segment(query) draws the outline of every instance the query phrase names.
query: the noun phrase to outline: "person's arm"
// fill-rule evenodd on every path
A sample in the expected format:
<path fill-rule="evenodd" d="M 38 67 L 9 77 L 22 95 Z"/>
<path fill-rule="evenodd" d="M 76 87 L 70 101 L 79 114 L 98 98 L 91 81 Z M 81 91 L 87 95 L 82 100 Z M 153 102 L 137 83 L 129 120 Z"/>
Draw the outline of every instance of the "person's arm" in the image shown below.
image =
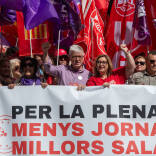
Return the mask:
<path fill-rule="evenodd" d="M 125 44 L 121 44 L 120 47 L 121 49 L 125 54 L 127 60 L 126 65 L 125 75 L 127 79 L 131 76 L 129 75 L 132 75 L 133 74 L 136 67 L 134 59 L 130 52 Z"/>
<path fill-rule="evenodd" d="M 44 54 L 43 55 L 44 68 L 45 72 L 53 76 L 59 76 L 60 67 L 58 66 L 53 65 L 53 64 L 48 54 L 49 48 L 50 50 L 51 44 L 48 42 L 46 42 L 42 44 L 42 49 Z"/>

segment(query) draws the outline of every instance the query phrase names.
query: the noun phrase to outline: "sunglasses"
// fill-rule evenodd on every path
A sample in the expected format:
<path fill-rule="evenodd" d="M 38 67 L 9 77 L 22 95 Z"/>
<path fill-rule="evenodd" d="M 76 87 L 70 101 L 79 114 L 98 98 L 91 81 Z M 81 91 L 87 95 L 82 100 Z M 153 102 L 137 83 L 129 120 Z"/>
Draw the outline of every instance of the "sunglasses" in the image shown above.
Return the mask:
<path fill-rule="evenodd" d="M 137 65 L 141 64 L 139 65 L 145 65 L 145 62 L 140 62 L 138 61 L 134 63 Z"/>
<path fill-rule="evenodd" d="M 24 67 L 30 66 L 28 67 L 33 67 L 35 65 L 32 63 L 26 63 L 25 62 Z"/>
<path fill-rule="evenodd" d="M 150 63 L 153 64 L 156 62 L 156 60 L 150 60 Z"/>
<path fill-rule="evenodd" d="M 79 58 L 77 59 L 81 59 L 85 56 L 72 56 L 73 59 Z"/>

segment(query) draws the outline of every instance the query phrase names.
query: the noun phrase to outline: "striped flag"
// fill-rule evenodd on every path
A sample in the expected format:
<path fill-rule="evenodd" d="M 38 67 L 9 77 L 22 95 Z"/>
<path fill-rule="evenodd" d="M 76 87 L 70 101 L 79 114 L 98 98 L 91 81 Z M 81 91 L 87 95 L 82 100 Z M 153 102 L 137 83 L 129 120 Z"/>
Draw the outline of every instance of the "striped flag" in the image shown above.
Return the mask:
<path fill-rule="evenodd" d="M 49 35 L 48 31 L 48 27 L 47 23 L 40 24 L 40 25 L 30 30 L 25 29 L 24 25 L 23 14 L 20 12 L 18 12 L 17 15 L 17 20 L 19 41 L 19 55 L 22 56 L 30 56 L 31 54 L 31 49 L 33 55 L 38 54 L 43 54 L 41 47 L 42 43 L 48 41 Z"/>

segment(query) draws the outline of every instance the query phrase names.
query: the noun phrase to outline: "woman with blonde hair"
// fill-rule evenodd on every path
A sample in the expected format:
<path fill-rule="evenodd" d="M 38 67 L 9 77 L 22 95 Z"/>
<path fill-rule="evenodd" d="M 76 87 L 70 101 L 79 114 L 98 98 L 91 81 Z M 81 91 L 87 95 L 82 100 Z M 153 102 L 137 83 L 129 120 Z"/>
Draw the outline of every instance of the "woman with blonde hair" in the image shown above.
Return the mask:
<path fill-rule="evenodd" d="M 15 81 L 15 83 L 18 83 L 22 75 L 20 71 L 20 67 L 21 61 L 17 58 L 13 59 L 11 59 L 10 62 L 10 68 L 11 76 Z"/>

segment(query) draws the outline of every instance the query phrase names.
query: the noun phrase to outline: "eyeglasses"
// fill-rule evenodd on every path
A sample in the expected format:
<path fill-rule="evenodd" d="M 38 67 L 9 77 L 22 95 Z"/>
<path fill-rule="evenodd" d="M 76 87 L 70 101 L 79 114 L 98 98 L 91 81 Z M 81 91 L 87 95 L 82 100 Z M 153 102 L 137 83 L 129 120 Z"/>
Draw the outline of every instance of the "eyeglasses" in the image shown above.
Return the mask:
<path fill-rule="evenodd" d="M 104 65 L 109 63 L 106 61 L 97 61 L 98 66 L 99 65 L 101 64 Z"/>
<path fill-rule="evenodd" d="M 150 63 L 153 64 L 156 62 L 156 60 L 150 60 Z"/>
<path fill-rule="evenodd" d="M 72 56 L 73 59 L 79 58 L 77 59 L 81 59 L 85 56 Z"/>
<path fill-rule="evenodd" d="M 33 67 L 35 65 L 32 63 L 26 63 L 25 62 L 24 67 L 30 66 L 28 67 Z"/>
<path fill-rule="evenodd" d="M 139 65 L 145 65 L 145 62 L 140 62 L 138 61 L 134 63 L 137 65 L 141 64 Z"/>

